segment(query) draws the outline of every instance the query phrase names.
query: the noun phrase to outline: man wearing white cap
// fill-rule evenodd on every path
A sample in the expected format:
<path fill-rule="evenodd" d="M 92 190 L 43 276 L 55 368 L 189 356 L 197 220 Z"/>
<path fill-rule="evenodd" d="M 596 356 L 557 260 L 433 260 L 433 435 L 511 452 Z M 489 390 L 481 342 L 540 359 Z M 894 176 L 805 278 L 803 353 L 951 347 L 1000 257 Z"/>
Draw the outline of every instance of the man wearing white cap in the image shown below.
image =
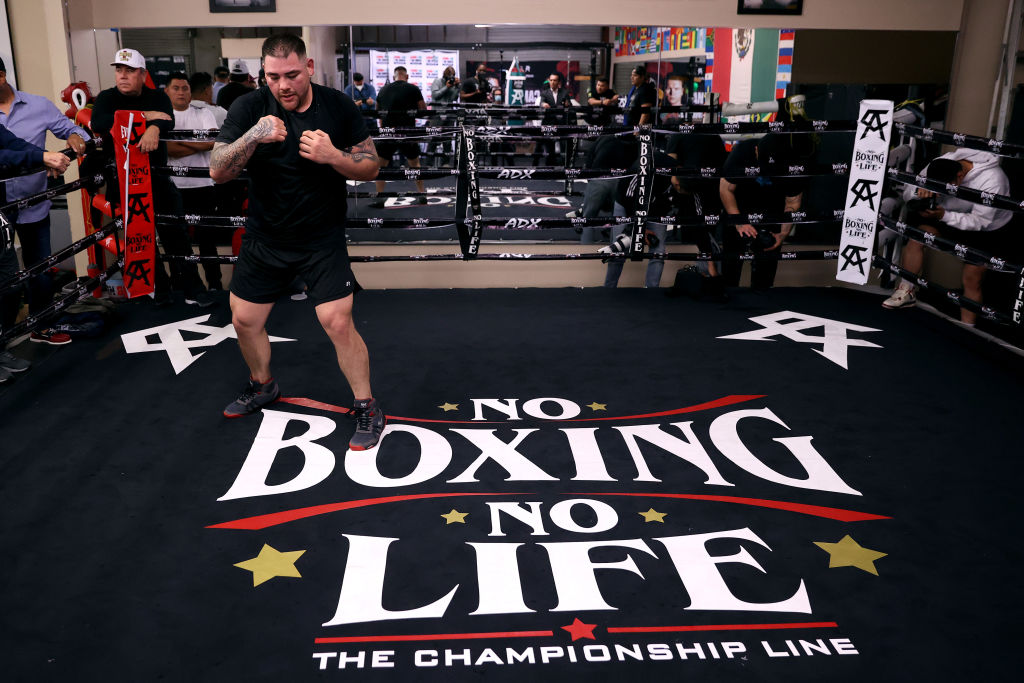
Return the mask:
<path fill-rule="evenodd" d="M 231 68 L 229 83 L 222 88 L 217 97 L 217 105 L 229 111 L 232 104 L 237 98 L 250 92 L 253 90 L 249 83 L 250 74 L 247 65 L 241 60 L 236 60 Z"/>
<path fill-rule="evenodd" d="M 140 111 L 144 114 L 147 126 L 137 145 L 138 150 L 149 155 L 149 163 L 153 166 L 167 166 L 167 145 L 161 138 L 174 128 L 173 107 L 166 93 L 146 86 L 146 67 L 144 58 L 137 50 L 121 49 L 116 52 L 111 64 L 116 70 L 116 86 L 100 92 L 95 101 L 91 121 L 92 130 L 103 138 L 103 153 L 108 160 L 113 158 L 114 146 L 111 133 L 115 112 L 122 110 Z M 171 273 L 174 284 L 185 292 L 185 302 L 203 308 L 215 305 L 198 275 L 198 269 L 194 263 L 171 262 Z M 155 213 L 183 214 L 181 196 L 166 176 L 152 174 L 151 179 Z M 157 230 L 165 253 L 173 255 L 193 255 L 192 246 L 183 226 L 158 225 Z M 158 306 L 172 303 L 171 284 L 162 265 L 156 267 L 155 299 Z M 118 185 L 113 177 L 108 177 L 108 199 L 119 204 Z"/>

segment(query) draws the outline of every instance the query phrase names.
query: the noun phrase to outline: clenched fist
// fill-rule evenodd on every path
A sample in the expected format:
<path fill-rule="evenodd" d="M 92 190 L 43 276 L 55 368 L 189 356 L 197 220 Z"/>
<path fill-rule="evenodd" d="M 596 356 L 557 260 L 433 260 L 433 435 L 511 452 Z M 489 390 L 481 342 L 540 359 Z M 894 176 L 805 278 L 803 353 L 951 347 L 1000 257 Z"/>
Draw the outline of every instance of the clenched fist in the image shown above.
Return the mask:
<path fill-rule="evenodd" d="M 260 144 L 274 143 L 283 141 L 287 136 L 287 129 L 283 121 L 279 118 L 272 115 L 262 117 L 250 130 L 249 134 L 253 140 Z"/>
<path fill-rule="evenodd" d="M 299 144 L 299 152 L 302 157 L 321 164 L 331 164 L 336 160 L 338 149 L 333 144 L 328 134 L 318 129 L 313 131 L 306 131 L 302 133 Z"/>

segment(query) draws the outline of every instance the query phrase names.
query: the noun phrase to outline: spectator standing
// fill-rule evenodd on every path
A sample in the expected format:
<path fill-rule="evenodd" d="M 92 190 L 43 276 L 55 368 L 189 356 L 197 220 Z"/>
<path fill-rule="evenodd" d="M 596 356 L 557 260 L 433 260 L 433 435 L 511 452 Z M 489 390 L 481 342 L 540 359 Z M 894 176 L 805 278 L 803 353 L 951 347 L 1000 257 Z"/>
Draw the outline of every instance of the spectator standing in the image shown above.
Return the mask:
<path fill-rule="evenodd" d="M 146 87 L 146 69 L 144 57 L 134 49 L 121 49 L 116 52 L 112 65 L 116 69 L 115 86 L 101 92 L 95 100 L 90 126 L 103 140 L 103 156 L 110 161 L 114 155 L 114 145 L 110 131 L 113 125 L 115 113 L 120 110 L 142 111 L 146 119 L 146 128 L 137 145 L 138 150 L 149 155 L 149 163 L 154 166 L 167 165 L 167 144 L 162 138 L 174 127 L 173 107 L 165 92 Z M 205 308 L 215 304 L 204 287 L 194 263 L 171 262 L 171 279 L 158 261 L 155 271 L 154 303 L 159 307 L 173 303 L 171 291 L 172 283 L 184 291 L 186 303 Z M 155 213 L 179 215 L 184 214 L 180 193 L 167 177 L 154 174 L 150 178 Z M 193 252 L 187 233 L 181 225 L 163 225 L 158 223 L 156 229 L 162 246 L 166 254 L 192 256 Z M 112 178 L 108 178 L 108 198 L 114 203 L 119 203 L 118 183 Z"/>
<path fill-rule="evenodd" d="M 211 75 L 205 72 L 196 72 L 189 78 L 188 83 L 191 93 L 191 105 L 200 109 L 204 109 L 212 114 L 216 123 L 215 127 L 219 129 L 222 125 L 227 115 L 227 111 L 213 103 L 213 81 Z"/>
<path fill-rule="evenodd" d="M 209 110 L 192 105 L 189 81 L 184 73 L 178 72 L 169 75 L 165 91 L 171 102 L 174 113 L 174 130 L 193 130 L 217 128 L 213 113 Z M 171 180 L 180 192 L 185 213 L 209 216 L 216 214 L 216 194 L 213 181 L 208 177 L 181 177 L 171 176 Z M 168 156 L 174 166 L 208 169 L 213 142 L 198 142 L 168 141 L 167 146 Z M 195 227 L 200 256 L 217 256 L 217 238 L 220 230 L 210 226 Z M 203 263 L 207 285 L 210 290 L 223 290 L 220 263 Z"/>
<path fill-rule="evenodd" d="M 419 87 L 408 82 L 408 72 L 405 67 L 399 66 L 394 69 L 394 80 L 383 87 L 378 97 L 379 108 L 388 112 L 383 119 L 383 125 L 390 127 L 415 127 L 415 115 L 406 112 L 413 110 L 426 110 L 426 105 Z M 394 142 L 381 140 L 377 148 L 380 168 L 384 168 L 390 165 L 392 156 L 397 152 L 401 152 L 406 159 L 410 168 L 420 168 L 420 151 L 419 144 L 415 142 Z M 418 204 L 427 204 L 423 180 L 416 179 L 416 186 L 421 195 L 417 199 Z M 377 199 L 369 205 L 374 208 L 384 208 L 384 199 Z M 385 182 L 378 179 L 376 183 L 377 193 L 384 192 Z"/>
<path fill-rule="evenodd" d="M 460 98 L 460 80 L 456 77 L 454 67 L 448 66 L 444 70 L 441 76 L 434 80 L 431 87 L 432 100 L 432 104 L 451 104 Z"/>
<path fill-rule="evenodd" d="M 624 101 L 626 112 L 624 116 L 624 125 L 641 125 L 653 123 L 650 110 L 658 101 L 657 89 L 653 83 L 648 80 L 646 69 L 643 65 L 636 65 L 631 72 L 631 87 Z"/>
<path fill-rule="evenodd" d="M 254 83 L 251 83 L 251 77 L 245 64 L 242 60 L 237 60 L 232 66 L 229 77 L 230 81 L 222 88 L 221 88 L 216 100 L 217 105 L 229 111 L 233 102 L 239 97 L 248 93 L 255 89 Z"/>
<path fill-rule="evenodd" d="M 376 106 L 376 100 L 377 94 L 373 85 L 368 83 L 364 83 L 364 76 L 356 71 L 353 75 L 353 83 L 349 85 L 345 88 L 344 93 L 353 99 L 358 108 L 362 111 L 372 111 Z"/>
<path fill-rule="evenodd" d="M 67 140 L 69 147 L 79 155 L 84 154 L 86 142 L 91 136 L 61 113 L 51 101 L 43 97 L 15 90 L 7 80 L 5 63 L 0 58 L 0 124 L 6 127 L 12 134 L 41 149 L 46 146 L 46 135 L 48 131 L 60 139 Z M 19 210 L 17 218 L 17 232 L 22 248 L 22 258 L 27 268 L 51 256 L 51 228 L 49 212 L 52 204 L 49 200 Z M 29 315 L 36 315 L 49 306 L 53 299 L 53 285 L 51 276 L 45 271 L 29 279 Z M 6 180 L 6 195 L 9 201 L 19 199 L 46 191 L 46 172 Z M 69 343 L 71 339 L 69 335 L 46 328 L 41 328 L 31 333 L 31 341 L 57 345 Z"/>
<path fill-rule="evenodd" d="M 215 67 L 213 76 L 214 80 L 212 87 L 212 103 L 216 104 L 221 89 L 229 83 L 230 72 L 228 68 L 222 65 Z"/>

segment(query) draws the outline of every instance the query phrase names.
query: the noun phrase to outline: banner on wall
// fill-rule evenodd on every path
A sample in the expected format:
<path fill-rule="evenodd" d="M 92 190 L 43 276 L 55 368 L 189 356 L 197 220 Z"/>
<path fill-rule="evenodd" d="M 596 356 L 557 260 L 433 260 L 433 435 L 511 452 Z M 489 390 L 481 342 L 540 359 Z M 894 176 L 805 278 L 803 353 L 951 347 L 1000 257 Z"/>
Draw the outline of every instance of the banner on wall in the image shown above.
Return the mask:
<path fill-rule="evenodd" d="M 421 50 L 404 52 L 400 51 L 392 51 L 370 50 L 371 72 L 368 76 L 370 82 L 378 92 L 385 85 L 392 80 L 394 68 L 398 66 L 404 66 L 409 74 L 409 82 L 419 87 L 427 103 L 431 102 L 431 86 L 449 65 L 454 68 L 459 77 L 459 52 L 455 50 Z"/>
<path fill-rule="evenodd" d="M 705 85 L 709 92 L 718 93 L 723 102 L 742 103 L 771 101 L 784 96 L 791 75 L 793 48 L 793 30 L 716 28 L 707 30 L 705 46 L 706 56 L 706 68 Z"/>
<path fill-rule="evenodd" d="M 615 57 L 624 57 L 648 54 L 655 54 L 662 51 L 704 50 L 706 30 L 702 28 L 686 27 L 662 27 L 640 26 L 638 27 L 615 27 L 614 50 Z"/>

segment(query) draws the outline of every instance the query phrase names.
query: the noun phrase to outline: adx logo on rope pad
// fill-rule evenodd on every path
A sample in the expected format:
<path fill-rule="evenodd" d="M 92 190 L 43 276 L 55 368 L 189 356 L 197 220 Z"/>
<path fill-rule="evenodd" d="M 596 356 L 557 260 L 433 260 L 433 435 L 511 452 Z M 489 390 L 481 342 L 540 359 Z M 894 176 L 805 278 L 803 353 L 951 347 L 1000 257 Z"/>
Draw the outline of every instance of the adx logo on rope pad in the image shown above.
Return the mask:
<path fill-rule="evenodd" d="M 862 332 L 878 332 L 882 330 L 789 311 L 782 311 L 777 313 L 753 317 L 749 321 L 762 325 L 762 329 L 717 337 L 721 339 L 733 339 L 755 341 L 775 341 L 772 337 L 781 336 L 796 342 L 810 344 L 820 344 L 823 349 L 814 351 L 843 368 L 848 369 L 848 348 L 853 347 L 883 348 L 879 345 L 863 339 L 850 338 L 847 333 L 851 331 Z M 806 330 L 822 328 L 822 336 L 813 336 L 805 333 Z"/>
<path fill-rule="evenodd" d="M 615 414 L 610 403 L 553 397 L 445 399 L 431 416 L 391 416 L 378 445 L 369 451 L 345 451 L 348 409 L 304 398 L 282 398 L 274 409 L 264 409 L 233 481 L 223 481 L 223 516 L 207 527 L 221 554 L 234 547 L 237 591 L 226 602 L 254 590 L 246 603 L 276 605 L 273 620 L 295 619 L 285 628 L 309 630 L 309 646 L 292 651 L 297 672 L 378 669 L 400 682 L 428 672 L 512 666 L 547 680 L 585 664 L 621 667 L 623 679 L 659 671 L 666 676 L 681 662 L 705 668 L 730 659 L 762 666 L 816 654 L 837 668 L 860 652 L 835 619 L 834 591 L 858 571 L 857 586 L 872 586 L 888 548 L 875 523 L 890 517 L 865 510 L 863 494 L 826 458 L 831 445 L 791 426 L 759 395 L 730 395 L 643 414 Z"/>
<path fill-rule="evenodd" d="M 238 339 L 232 323 L 221 327 L 203 324 L 210 318 L 210 314 L 172 323 L 121 335 L 127 354 L 160 351 L 166 352 L 176 375 L 179 374 L 206 353 L 204 351 L 194 355 L 190 349 L 212 347 L 228 339 Z M 274 342 L 287 342 L 296 340 L 270 336 L 269 341 Z M 149 339 L 155 335 L 160 341 L 154 343 Z M 187 340 L 183 333 L 188 335 Z"/>

